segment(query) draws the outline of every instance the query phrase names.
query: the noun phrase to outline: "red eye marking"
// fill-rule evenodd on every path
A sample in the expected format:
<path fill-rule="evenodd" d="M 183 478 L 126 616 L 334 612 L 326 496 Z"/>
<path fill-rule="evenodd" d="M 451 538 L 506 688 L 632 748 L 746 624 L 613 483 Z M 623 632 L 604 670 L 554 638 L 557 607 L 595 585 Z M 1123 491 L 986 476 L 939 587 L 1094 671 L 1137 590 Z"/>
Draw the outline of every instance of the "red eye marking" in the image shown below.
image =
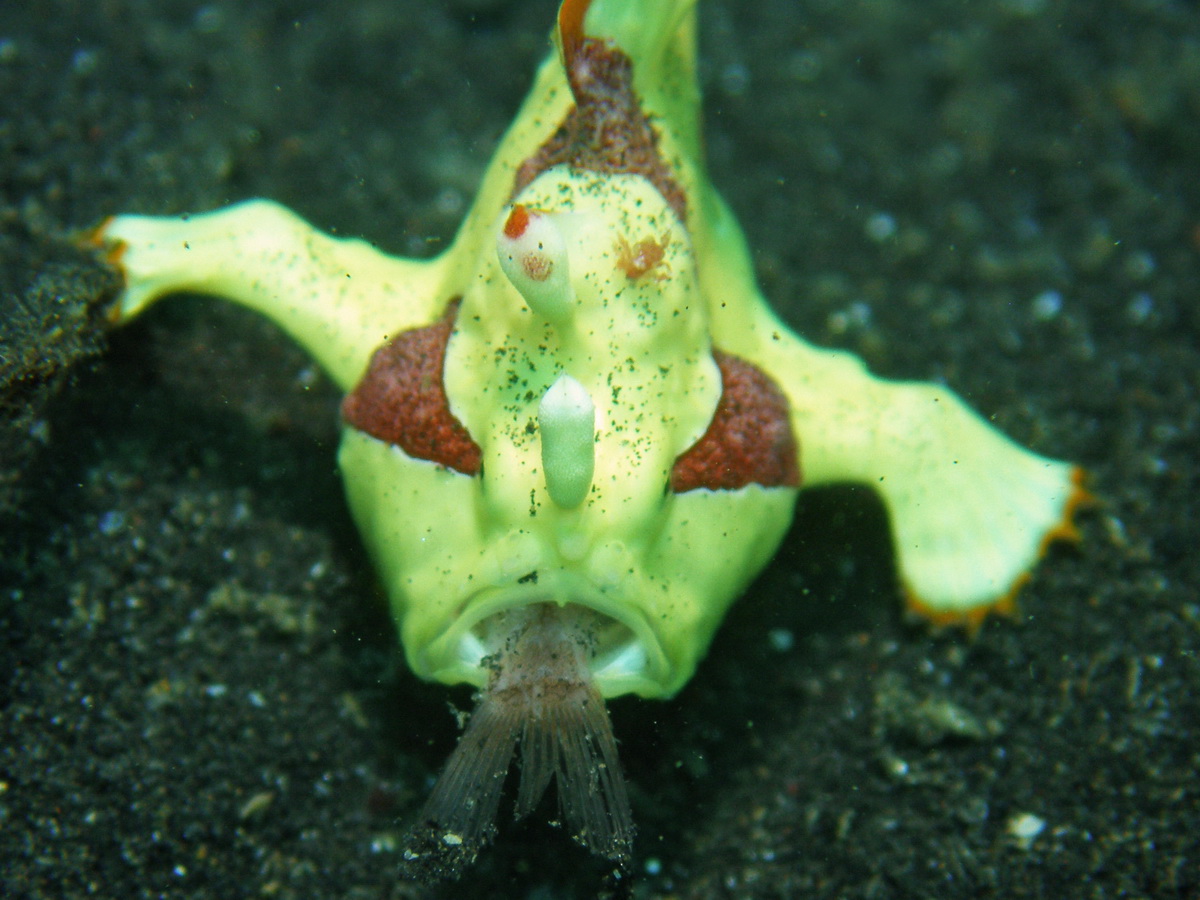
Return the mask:
<path fill-rule="evenodd" d="M 511 240 L 515 240 L 523 235 L 527 228 L 530 220 L 528 208 L 521 204 L 515 204 L 512 209 L 503 229 L 505 236 Z"/>
<path fill-rule="evenodd" d="M 467 475 L 477 475 L 481 461 L 481 450 L 461 423 L 450 411 L 443 380 L 445 348 L 454 326 L 458 305 L 457 299 L 450 304 L 444 317 L 434 325 L 402 332 L 376 351 L 363 378 L 342 403 L 342 417 L 347 424 L 378 439 L 398 446 L 411 457 L 431 461 Z"/>
<path fill-rule="evenodd" d="M 670 489 L 678 494 L 698 488 L 714 490 L 736 490 L 754 482 L 765 487 L 799 487 L 800 479 L 798 444 L 792 431 L 787 398 L 772 379 L 751 363 L 738 357 L 714 349 L 713 354 L 722 376 L 722 395 L 709 427 L 699 441 L 676 459 L 671 474 Z"/>

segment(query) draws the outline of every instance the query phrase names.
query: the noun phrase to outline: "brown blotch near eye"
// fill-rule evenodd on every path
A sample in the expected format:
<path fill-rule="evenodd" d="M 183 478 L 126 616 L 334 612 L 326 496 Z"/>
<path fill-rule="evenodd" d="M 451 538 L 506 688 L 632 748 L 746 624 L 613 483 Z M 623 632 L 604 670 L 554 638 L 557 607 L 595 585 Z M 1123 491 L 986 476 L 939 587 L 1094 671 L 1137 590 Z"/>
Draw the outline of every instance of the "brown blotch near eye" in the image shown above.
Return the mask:
<path fill-rule="evenodd" d="M 666 252 L 670 244 L 670 234 L 665 232 L 659 240 L 649 236 L 632 245 L 624 236 L 618 236 L 615 245 L 616 258 L 615 265 L 629 280 L 634 281 L 661 266 L 660 270 L 654 274 L 657 281 L 666 280 L 669 276 L 669 265 L 664 263 Z"/>
<path fill-rule="evenodd" d="M 398 446 L 411 457 L 431 461 L 468 475 L 478 474 L 481 462 L 481 450 L 461 423 L 451 412 L 443 381 L 443 370 L 446 346 L 453 329 L 458 307 L 458 299 L 450 303 L 442 319 L 432 325 L 403 332 L 376 350 L 362 379 L 342 403 L 342 417 L 347 424 L 380 440 Z"/>
<path fill-rule="evenodd" d="M 773 380 L 755 365 L 736 356 L 714 349 L 713 354 L 722 378 L 722 394 L 710 425 L 699 441 L 677 458 L 671 471 L 670 486 L 672 491 L 680 493 L 699 488 L 714 490 L 736 490 L 754 482 L 765 487 L 798 487 L 801 482 L 798 443 L 792 431 L 788 400 Z"/>

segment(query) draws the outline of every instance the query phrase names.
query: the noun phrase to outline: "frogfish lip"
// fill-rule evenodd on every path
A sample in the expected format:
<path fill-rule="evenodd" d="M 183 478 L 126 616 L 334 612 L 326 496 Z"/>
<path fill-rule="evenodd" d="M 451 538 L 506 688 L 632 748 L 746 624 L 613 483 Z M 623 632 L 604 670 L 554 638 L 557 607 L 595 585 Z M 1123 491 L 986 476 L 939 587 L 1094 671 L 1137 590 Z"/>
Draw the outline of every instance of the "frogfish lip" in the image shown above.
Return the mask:
<path fill-rule="evenodd" d="M 594 649 L 589 664 L 593 683 L 604 699 L 629 693 L 650 697 L 660 695 L 669 675 L 669 664 L 659 638 L 641 609 L 614 590 L 601 589 L 576 573 L 560 570 L 538 570 L 510 584 L 484 588 L 464 598 L 453 621 L 415 655 L 416 670 L 425 676 L 447 684 L 468 683 L 481 688 L 487 686 L 489 671 L 484 660 L 494 649 L 489 620 L 508 610 L 540 603 L 583 606 L 595 613 Z"/>

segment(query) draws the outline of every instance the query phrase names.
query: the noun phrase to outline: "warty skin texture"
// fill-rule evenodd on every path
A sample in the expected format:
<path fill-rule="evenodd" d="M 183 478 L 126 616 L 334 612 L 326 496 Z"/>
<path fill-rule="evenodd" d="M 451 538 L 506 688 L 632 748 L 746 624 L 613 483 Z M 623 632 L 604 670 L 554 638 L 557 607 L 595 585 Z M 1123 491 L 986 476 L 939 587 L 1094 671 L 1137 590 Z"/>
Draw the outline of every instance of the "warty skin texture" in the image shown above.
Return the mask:
<path fill-rule="evenodd" d="M 714 349 L 741 359 L 769 377 L 786 397 L 803 487 L 843 482 L 867 484 L 879 492 L 889 515 L 903 589 L 919 609 L 940 620 L 972 621 L 993 605 L 1006 603 L 1052 537 L 1068 534 L 1072 508 L 1082 497 L 1077 468 L 1024 450 L 993 429 L 944 386 L 876 379 L 852 354 L 813 347 L 792 333 L 771 311 L 756 287 L 743 233 L 706 176 L 699 145 L 694 0 L 598 1 L 565 8 L 586 17 L 584 28 L 564 31 L 497 152 L 453 246 L 430 262 L 390 258 L 361 241 L 330 238 L 271 201 L 257 200 L 186 219 L 117 216 L 100 229 L 126 279 L 116 316 L 126 322 L 163 296 L 186 290 L 214 294 L 257 310 L 281 325 L 348 392 L 359 382 L 374 351 L 395 335 L 436 323 L 458 302 L 441 378 L 450 411 L 480 448 L 480 471 L 465 474 L 346 425 L 338 457 L 351 509 L 387 592 L 410 667 L 423 678 L 488 686 L 488 621 L 502 611 L 533 603 L 577 604 L 601 614 L 588 663 L 600 695 L 671 696 L 690 679 L 728 607 L 772 556 L 790 520 L 799 485 L 748 483 L 733 489 L 670 491 L 672 465 L 705 435 L 723 395 Z M 670 196 L 645 174 L 555 165 L 524 181 L 525 165 L 550 139 L 576 102 L 567 76 L 584 34 L 621 50 L 632 62 L 632 88 L 656 135 L 656 152 L 679 196 Z M 539 426 L 539 403 L 564 374 L 581 386 L 593 406 L 593 468 L 582 499 L 552 496 Z M 516 204 L 554 218 L 554 258 L 567 263 L 569 291 L 534 300 L 501 262 L 504 233 Z M 650 241 L 663 252 L 650 270 L 630 266 L 629 251 Z"/>

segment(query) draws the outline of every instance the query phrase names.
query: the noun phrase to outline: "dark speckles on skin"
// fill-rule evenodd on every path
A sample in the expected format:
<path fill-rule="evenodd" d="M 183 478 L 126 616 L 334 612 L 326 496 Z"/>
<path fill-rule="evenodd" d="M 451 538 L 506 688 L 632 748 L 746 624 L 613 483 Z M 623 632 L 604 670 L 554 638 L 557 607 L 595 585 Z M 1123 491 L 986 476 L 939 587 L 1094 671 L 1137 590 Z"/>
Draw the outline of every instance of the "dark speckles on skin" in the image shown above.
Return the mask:
<path fill-rule="evenodd" d="M 853 294 L 889 283 L 870 334 L 897 378 L 939 363 L 1051 445 L 1060 435 L 1048 409 L 1075 417 L 1065 439 L 1095 467 L 1108 510 L 1151 547 L 1198 539 L 1192 496 L 1197 393 L 1180 374 L 1198 369 L 1193 302 L 1200 257 L 1185 241 L 1198 206 L 1192 148 L 1199 123 L 1186 110 L 1194 81 L 1195 3 L 1104 4 L 1082 3 L 811 4 L 800 22 L 792 0 L 772 0 L 739 17 L 728 2 L 700 6 L 709 72 L 744 61 L 758 90 L 715 98 L 722 111 L 705 119 L 716 168 L 785 315 L 831 346 L 863 340 L 822 329 L 839 300 L 820 296 L 821 272 L 842 271 Z M 831 594 L 843 585 L 806 551 L 785 556 L 737 606 L 691 688 L 670 704 L 621 700 L 614 714 L 657 725 L 642 735 L 617 727 L 655 821 L 651 854 L 671 862 L 637 884 L 647 897 L 912 896 L 1185 896 L 1196 887 L 1194 789 L 1198 691 L 1187 655 L 1166 652 L 1133 705 L 1126 695 L 1124 659 L 1195 645 L 1196 554 L 1131 564 L 1130 550 L 1107 546 L 1099 517 L 1082 549 L 1039 571 L 1024 607 L 1035 623 L 987 625 L 973 643 L 902 626 L 884 596 L 859 604 L 822 604 L 794 596 L 795 579 Z M 290 430 L 270 443 L 276 478 L 231 478 L 206 460 L 240 460 L 241 416 L 222 413 L 232 433 L 193 438 L 205 451 L 180 473 L 160 446 L 163 421 L 179 426 L 180 394 L 129 387 L 147 372 L 140 353 L 120 352 L 104 363 L 130 379 L 81 377 L 53 422 L 45 503 L 7 529 L 29 561 L 8 570 L 13 588 L 50 599 L 132 572 L 142 605 L 125 616 L 116 603 L 94 633 L 43 604 L 7 636 L 22 658 L 11 670 L 5 803 L 29 827 L 1 829 L 5 878 L 28 896 L 81 896 L 99 882 L 108 896 L 282 891 L 303 897 L 403 893 L 382 853 L 363 852 L 392 822 L 362 812 L 382 755 L 415 773 L 435 760 L 424 740 L 346 727 L 338 695 L 384 690 L 410 713 L 446 721 L 441 744 L 455 740 L 442 692 L 399 674 L 376 681 L 390 621 L 306 652 L 274 638 L 265 651 L 221 623 L 176 642 L 199 571 L 296 597 L 315 610 L 323 633 L 353 634 L 363 609 L 356 555 L 334 550 L 325 579 L 299 577 L 344 521 L 338 493 L 289 508 L 279 488 L 326 483 L 331 459 Z M 197 40 L 192 3 L 55 4 L 62 16 L 42 16 L 39 4 L 4 4 L 18 60 L 1 67 L 10 140 L 40 152 L 18 160 L 7 203 L 44 222 L 83 225 L 123 204 L 160 212 L 219 205 L 235 186 L 209 170 L 238 121 L 266 116 L 304 124 L 304 153 L 280 153 L 270 133 L 238 158 L 237 189 L 299 201 L 314 219 L 386 244 L 401 226 L 449 238 L 458 222 L 431 213 L 430 159 L 460 146 L 474 168 L 484 165 L 546 44 L 546 4 L 513 4 L 482 33 L 451 3 L 393 4 L 396 17 L 418 17 L 393 53 L 399 71 L 418 73 L 414 92 L 354 67 L 333 87 L 307 76 L 334 52 L 360 52 L 362 33 L 340 26 L 341 5 L 308 3 L 304 29 L 292 29 L 284 3 L 220 4 L 226 26 Z M 1001 746 L 940 746 L 908 756 L 921 785 L 879 776 L 880 739 L 853 709 L 869 709 L 879 674 L 890 670 L 956 693 L 1012 724 Z M 1042 289 L 1043 260 L 1061 261 L 1072 284 L 1058 327 L 1095 336 L 1092 361 L 1053 348 L 990 360 L 987 310 Z M 1174 329 L 1125 322 L 1120 277 L 1073 278 L 1073 237 L 1105 215 L 1113 232 L 1155 251 L 1160 269 L 1142 286 Z M 458 889 L 480 897 L 542 892 L 587 896 L 588 872 L 562 842 L 513 840 Z M 182 536 L 147 527 L 102 541 L 63 511 L 80 458 L 99 473 L 77 503 L 124 511 L 128 522 L 158 522 L 159 505 L 218 498 L 201 527 Z M 184 685 L 218 677 L 231 691 L 272 685 L 266 710 L 244 702 L 153 708 L 140 685 L 161 677 L 161 655 L 115 652 L 161 639 Z M 971 316 L 926 329 L 910 298 L 970 279 L 970 264 L 989 241 L 1011 257 L 1010 271 L 971 288 Z M 929 249 L 900 263 L 865 238 L 853 205 L 867 195 L 929 235 Z M 295 790 L 263 820 L 239 823 L 231 798 L 260 766 L 301 781 L 332 778 L 333 794 Z M 1004 812 L 965 824 L 956 797 L 1030 798 L 1049 827 L 1020 852 L 1005 840 Z M 156 360 L 189 335 L 174 312 L 135 326 Z M 96 104 L 112 112 L 101 141 L 46 141 Z M 205 102 L 180 130 L 174 92 L 181 72 L 206 71 Z M 122 56 L 81 78 L 57 32 L 83 33 L 103 57 Z M 823 67 L 816 81 L 795 79 L 781 63 L 807 29 Z M 675 760 L 698 754 L 723 778 L 651 793 L 678 778 Z M 306 431 L 316 390 L 279 394 L 278 411 Z M 126 445 L 147 456 L 134 491 L 111 487 Z M 797 634 L 793 652 L 763 652 L 763 630 L 785 615 Z M 1004 99 L 958 131 L 943 119 L 973 97 Z M 264 381 L 293 358 L 277 334 L 261 340 Z M 1128 726 L 1151 698 L 1171 730 L 1153 737 Z M 896 77 L 864 80 L 861 66 L 832 64 L 865 48 Z M 138 808 L 109 803 L 116 782 L 95 775 L 131 771 Z M 940 34 L 969 41 L 966 61 L 919 51 Z M 83 709 L 55 660 L 103 700 L 105 715 Z M 871 566 L 880 555 L 848 539 L 829 558 Z M 283 879 L 247 848 L 269 833 L 273 860 L 292 861 Z M 812 839 L 852 807 L 857 812 L 847 840 Z M 171 875 L 172 862 L 196 859 L 187 834 L 211 835 L 203 863 Z M 186 382 L 196 396 L 246 389 L 239 372 L 217 384 Z M 164 718 L 195 710 L 211 731 L 161 728 Z M 232 311 L 213 320 L 232 341 L 251 340 Z M 860 165 L 821 168 L 821 141 Z M 1033 210 L 1037 240 L 1013 238 L 1022 210 Z M 379 87 L 378 103 L 331 102 L 337 96 Z M 947 150 L 965 156 L 952 178 L 934 172 Z M 796 536 L 819 539 L 825 524 L 802 514 Z M 1158 455 L 1179 465 L 1155 477 L 1138 467 Z M 914 847 L 954 865 L 912 866 Z M 103 760 L 79 752 L 79 733 L 107 751 Z M 966 207 L 985 225 L 973 231 L 950 211 Z M 135 538 L 147 548 L 129 561 L 113 557 Z M 102 10 L 138 9 L 137 28 Z M 244 493 L 253 514 L 245 524 L 232 512 Z M 125 426 L 118 449 L 107 441 L 114 420 Z M 903 832 L 867 826 L 901 816 Z M 28 849 L 42 824 L 56 835 Z M 127 422 L 121 399 L 142 405 Z M 983 130 L 996 114 L 1013 127 Z M 397 136 L 398 113 L 416 139 Z M 270 79 L 289 86 L 283 104 Z"/>

